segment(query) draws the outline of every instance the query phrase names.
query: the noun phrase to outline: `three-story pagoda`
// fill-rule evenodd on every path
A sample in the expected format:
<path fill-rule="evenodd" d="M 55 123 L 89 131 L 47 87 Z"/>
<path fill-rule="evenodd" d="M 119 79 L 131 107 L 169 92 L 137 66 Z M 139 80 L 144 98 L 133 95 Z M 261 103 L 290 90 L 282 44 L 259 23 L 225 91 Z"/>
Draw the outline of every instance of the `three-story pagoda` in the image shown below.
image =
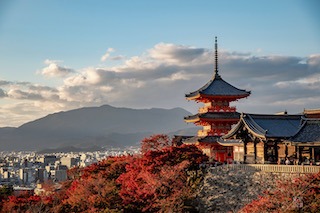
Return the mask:
<path fill-rule="evenodd" d="M 194 123 L 199 126 L 203 126 L 203 129 L 198 131 L 198 136 L 190 138 L 184 141 L 184 143 L 193 143 L 200 146 L 203 151 L 209 156 L 221 162 L 227 161 L 233 159 L 233 153 L 232 146 L 223 146 L 218 143 L 219 138 L 227 133 L 231 128 L 231 126 L 239 121 L 240 115 L 236 110 L 236 107 L 230 106 L 230 102 L 236 101 L 239 99 L 247 97 L 250 95 L 250 91 L 238 89 L 222 79 L 218 72 L 218 52 L 217 37 L 215 37 L 215 67 L 213 77 L 206 85 L 195 91 L 185 95 L 186 99 L 204 103 L 204 107 L 199 108 L 199 110 L 197 114 L 185 117 L 185 121 Z"/>

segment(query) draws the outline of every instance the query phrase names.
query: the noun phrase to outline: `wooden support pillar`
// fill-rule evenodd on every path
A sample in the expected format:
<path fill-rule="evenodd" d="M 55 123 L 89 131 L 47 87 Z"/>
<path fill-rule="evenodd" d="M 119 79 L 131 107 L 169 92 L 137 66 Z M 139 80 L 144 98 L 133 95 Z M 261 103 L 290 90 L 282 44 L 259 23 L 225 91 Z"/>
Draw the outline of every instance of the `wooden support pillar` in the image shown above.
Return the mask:
<path fill-rule="evenodd" d="M 243 162 L 246 163 L 247 157 L 247 141 L 244 141 L 244 157 Z"/>
<path fill-rule="evenodd" d="M 310 158 L 314 161 L 315 161 L 315 156 L 314 147 L 311 147 L 311 154 Z"/>
<path fill-rule="evenodd" d="M 267 141 L 265 141 L 263 142 L 264 146 L 264 160 L 266 163 L 269 159 L 268 160 L 267 150 L 268 148 Z"/>
<path fill-rule="evenodd" d="M 297 157 L 300 163 L 302 163 L 302 154 L 301 150 L 299 146 L 297 146 L 297 154 L 298 156 Z"/>
<path fill-rule="evenodd" d="M 276 140 L 274 143 L 275 159 L 274 158 L 275 162 L 278 162 L 278 155 L 279 157 L 278 150 L 278 143 Z"/>
<path fill-rule="evenodd" d="M 254 161 L 256 165 L 257 161 L 257 149 L 256 144 L 257 146 L 257 142 L 258 141 L 254 140 Z"/>

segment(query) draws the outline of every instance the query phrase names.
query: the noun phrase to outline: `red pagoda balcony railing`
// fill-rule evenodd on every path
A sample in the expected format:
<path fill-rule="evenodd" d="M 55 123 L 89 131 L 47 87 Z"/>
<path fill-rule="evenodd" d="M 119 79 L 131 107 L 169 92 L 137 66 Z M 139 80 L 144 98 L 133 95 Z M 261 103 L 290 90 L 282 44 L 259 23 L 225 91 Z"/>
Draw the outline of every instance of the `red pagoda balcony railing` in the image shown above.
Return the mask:
<path fill-rule="evenodd" d="M 209 107 L 203 107 L 199 108 L 199 111 L 197 112 L 201 113 L 214 112 L 236 112 L 236 107 L 232 106 L 233 107 L 227 106 L 213 106 Z"/>
<path fill-rule="evenodd" d="M 210 131 L 203 130 L 199 130 L 198 132 L 198 136 L 222 136 L 224 135 L 229 131 L 225 129 L 215 129 L 213 130 L 208 130 Z"/>

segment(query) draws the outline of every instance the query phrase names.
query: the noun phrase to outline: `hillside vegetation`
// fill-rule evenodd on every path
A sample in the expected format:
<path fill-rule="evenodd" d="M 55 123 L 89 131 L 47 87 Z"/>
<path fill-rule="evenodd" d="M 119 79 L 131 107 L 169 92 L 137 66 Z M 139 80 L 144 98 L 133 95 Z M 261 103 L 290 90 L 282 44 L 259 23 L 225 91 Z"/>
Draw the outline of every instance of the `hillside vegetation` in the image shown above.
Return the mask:
<path fill-rule="evenodd" d="M 144 148 L 149 147 L 142 155 L 132 156 L 110 157 L 102 161 L 84 168 L 74 168 L 68 171 L 69 180 L 64 182 L 58 187 L 54 184 L 47 184 L 45 191 L 42 195 L 38 196 L 23 195 L 18 197 L 14 196 L 7 196 L 2 204 L 2 212 L 116 212 L 168 212 L 168 210 L 175 212 L 189 212 L 192 204 L 197 186 L 200 182 L 203 176 L 198 169 L 199 164 L 209 159 L 196 146 L 183 146 L 177 147 L 169 146 L 170 142 L 168 137 L 164 135 L 155 135 L 144 140 L 142 144 Z"/>

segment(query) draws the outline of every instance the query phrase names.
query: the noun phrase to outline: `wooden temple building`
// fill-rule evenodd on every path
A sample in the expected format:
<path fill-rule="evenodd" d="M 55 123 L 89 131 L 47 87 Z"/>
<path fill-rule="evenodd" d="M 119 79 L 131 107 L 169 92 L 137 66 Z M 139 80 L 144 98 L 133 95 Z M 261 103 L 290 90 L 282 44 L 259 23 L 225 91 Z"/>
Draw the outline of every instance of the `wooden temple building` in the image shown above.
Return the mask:
<path fill-rule="evenodd" d="M 273 163 L 284 163 L 288 158 L 291 164 L 315 164 L 320 165 L 320 109 L 306 109 L 300 114 L 290 115 L 286 112 L 275 114 L 260 114 L 238 113 L 235 106 L 230 106 L 230 103 L 249 96 L 251 92 L 249 91 L 238 89 L 222 79 L 218 71 L 218 55 L 217 38 L 215 38 L 215 66 L 212 79 L 200 89 L 185 95 L 186 99 L 202 103 L 205 105 L 199 109 L 197 114 L 188 116 L 184 118 L 185 121 L 203 127 L 198 132 L 197 136 L 175 136 L 173 143 L 177 145 L 182 143 L 187 144 L 195 144 L 206 154 L 210 157 L 220 162 L 227 162 L 236 161 L 244 163 L 260 163 L 264 164 Z"/>
<path fill-rule="evenodd" d="M 233 146 L 225 146 L 218 143 L 220 137 L 228 133 L 232 126 L 238 122 L 240 117 L 240 113 L 236 112 L 236 107 L 230 106 L 230 102 L 236 101 L 239 99 L 245 98 L 250 95 L 250 91 L 242 90 L 235 87 L 223 80 L 218 71 L 218 55 L 217 38 L 215 38 L 215 66 L 212 79 L 205 85 L 199 89 L 195 91 L 185 95 L 186 99 L 198 102 L 202 102 L 204 106 L 200 108 L 197 114 L 185 117 L 185 122 L 190 122 L 203 127 L 203 129 L 198 131 L 197 136 L 191 137 L 186 137 L 182 138 L 184 144 L 195 144 L 202 149 L 204 153 L 218 161 L 223 162 L 228 161 L 232 161 L 234 157 L 233 154 Z"/>
<path fill-rule="evenodd" d="M 309 118 L 310 114 L 288 115 L 289 114 L 273 115 L 250 114 L 244 113 L 241 115 L 240 120 L 227 134 L 223 136 L 219 142 L 222 145 L 233 145 L 235 152 L 235 156 L 234 160 L 246 163 L 284 163 L 286 159 L 289 159 L 291 164 L 311 163 L 316 163 L 320 164 L 320 118 Z"/>

